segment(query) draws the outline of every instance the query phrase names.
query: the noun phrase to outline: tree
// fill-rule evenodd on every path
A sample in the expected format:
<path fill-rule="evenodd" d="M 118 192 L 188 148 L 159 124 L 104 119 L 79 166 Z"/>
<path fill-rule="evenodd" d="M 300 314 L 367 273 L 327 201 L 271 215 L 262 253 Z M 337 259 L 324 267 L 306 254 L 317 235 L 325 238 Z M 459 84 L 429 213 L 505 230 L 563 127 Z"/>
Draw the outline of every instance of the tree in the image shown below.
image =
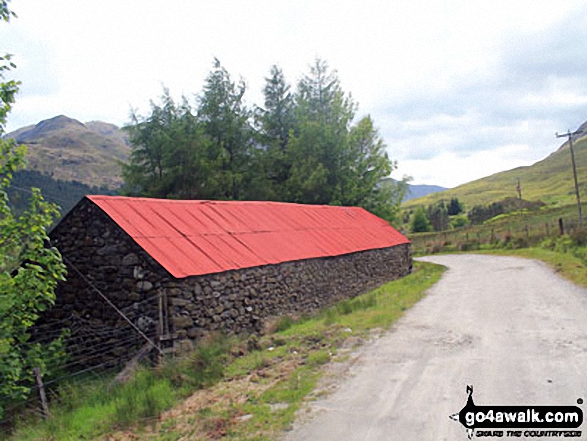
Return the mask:
<path fill-rule="evenodd" d="M 178 107 L 165 90 L 160 106 L 151 102 L 151 115 L 145 119 L 134 114 L 128 129 L 133 149 L 129 163 L 123 167 L 127 193 L 148 196 L 248 200 L 273 200 L 311 204 L 358 205 L 390 221 L 395 217 L 406 189 L 406 181 L 398 183 L 387 178 L 397 165 L 391 159 L 370 115 L 353 122 L 357 105 L 342 89 L 335 72 L 330 70 L 325 62 L 318 59 L 298 84 L 296 92 L 292 93 L 280 68 L 273 66 L 264 86 L 264 107 L 257 107 L 253 113 L 245 105 L 243 99 L 246 89 L 244 81 L 234 82 L 216 58 L 213 67 L 206 79 L 203 90 L 198 96 L 197 111 L 194 115 L 186 99 Z"/>
<path fill-rule="evenodd" d="M 289 179 L 286 184 L 288 200 L 304 203 L 316 203 L 338 205 L 358 205 L 388 220 L 394 219 L 406 189 L 405 182 L 399 184 L 387 178 L 397 165 L 388 158 L 385 145 L 369 115 L 353 123 L 357 105 L 342 89 L 335 71 L 330 71 L 326 62 L 318 59 L 299 83 L 295 99 L 295 125 L 290 137 L 287 152 L 291 166 Z"/>
<path fill-rule="evenodd" d="M 252 158 L 253 146 L 253 131 L 250 123 L 251 113 L 244 104 L 243 97 L 246 90 L 246 84 L 242 80 L 237 84 L 232 81 L 228 72 L 216 58 L 212 70 L 206 79 L 203 92 L 199 99 L 198 119 L 202 122 L 205 134 L 210 138 L 214 150 L 218 152 L 221 159 L 221 179 L 222 193 L 224 198 L 237 200 L 245 198 L 246 192 L 246 185 L 255 172 L 248 167 Z"/>
<path fill-rule="evenodd" d="M 347 205 L 358 205 L 389 221 L 394 220 L 399 210 L 400 204 L 407 191 L 407 179 L 398 182 L 388 177 L 397 167 L 396 163 L 390 160 L 386 151 L 386 147 L 377 130 L 371 117 L 367 116 L 360 120 L 356 125 L 352 126 L 349 133 L 348 156 L 343 162 L 346 173 L 342 188 L 342 204 Z"/>
<path fill-rule="evenodd" d="M 30 391 L 33 367 L 46 368 L 50 363 L 51 359 L 61 354 L 62 343 L 59 339 L 43 346 L 30 342 L 30 330 L 42 312 L 55 302 L 55 289 L 58 281 L 64 280 L 66 270 L 58 250 L 47 245 L 49 240 L 46 232 L 58 213 L 57 206 L 44 201 L 39 189 L 32 189 L 29 208 L 18 216 L 13 213 L 8 195 L 13 173 L 24 164 L 25 147 L 16 145 L 13 140 L 0 137 L 0 395 L 0 420 L 3 413 L 3 402 L 25 398 Z M 11 109 L 19 82 L 5 80 L 5 74 L 14 66 L 10 61 L 10 56 L 4 56 L 0 68 L 0 136 L 4 134 L 6 118 Z M 8 8 L 7 1 L 1 1 L 0 6 L 0 17 L 6 22 L 14 15 Z"/>
<path fill-rule="evenodd" d="M 449 225 L 449 219 L 447 209 L 443 201 L 441 201 L 434 205 L 429 205 L 427 212 L 427 216 L 435 232 L 436 231 L 443 231 L 448 229 Z"/>
<path fill-rule="evenodd" d="M 170 95 L 169 90 L 164 89 L 160 105 L 151 101 L 151 114 L 147 117 L 142 117 L 133 112 L 130 125 L 125 128 L 129 134 L 130 143 L 133 147 L 129 163 L 123 165 L 123 174 L 125 181 L 125 190 L 127 194 L 166 198 L 200 199 L 220 197 L 220 165 L 222 161 L 219 151 L 214 150 L 209 136 L 205 134 L 203 125 L 198 121 L 185 97 L 180 105 L 176 104 Z"/>
<path fill-rule="evenodd" d="M 431 231 L 431 226 L 429 221 L 426 215 L 426 210 L 422 207 L 420 207 L 415 210 L 411 220 L 410 229 L 412 233 L 428 232 Z"/>
<path fill-rule="evenodd" d="M 448 216 L 452 216 L 460 214 L 463 210 L 462 206 L 457 197 L 454 198 L 451 198 L 451 199 L 447 208 Z"/>
<path fill-rule="evenodd" d="M 297 123 L 293 135 L 290 139 L 288 152 L 292 165 L 291 174 L 288 184 L 288 198 L 296 202 L 341 205 L 345 183 L 345 169 L 343 162 L 348 151 L 348 136 L 351 122 L 354 116 L 355 104 L 343 91 L 335 72 L 330 72 L 327 63 L 317 58 L 308 75 L 305 75 L 299 83 L 295 98 Z"/>
<path fill-rule="evenodd" d="M 295 127 L 294 100 L 292 93 L 290 92 L 291 86 L 286 83 L 284 75 L 282 71 L 278 66 L 274 65 L 270 71 L 270 77 L 265 78 L 266 83 L 264 89 L 264 108 L 258 108 L 258 117 L 261 133 L 266 144 L 275 146 L 281 151 L 285 151 L 288 145 L 290 133 Z"/>
<path fill-rule="evenodd" d="M 261 171 L 269 186 L 267 199 L 284 200 L 285 192 L 285 182 L 289 179 L 291 172 L 291 161 L 287 154 L 289 144 L 290 134 L 295 129 L 295 105 L 293 96 L 280 68 L 274 65 L 271 69 L 269 78 L 265 78 L 266 83 L 264 89 L 264 107 L 256 109 L 256 122 L 258 129 L 258 139 L 263 148 L 258 156 L 260 158 L 257 169 Z"/>

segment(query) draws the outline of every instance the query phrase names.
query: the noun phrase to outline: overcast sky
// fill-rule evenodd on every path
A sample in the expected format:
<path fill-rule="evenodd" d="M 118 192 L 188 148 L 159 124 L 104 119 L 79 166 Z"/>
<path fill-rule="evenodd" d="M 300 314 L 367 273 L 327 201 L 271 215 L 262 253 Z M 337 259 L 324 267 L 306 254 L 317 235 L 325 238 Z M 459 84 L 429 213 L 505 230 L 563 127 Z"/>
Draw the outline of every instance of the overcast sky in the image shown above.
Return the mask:
<path fill-rule="evenodd" d="M 61 114 L 86 122 L 95 119 L 122 125 L 128 122 L 131 107 L 146 115 L 151 98 L 157 100 L 165 84 L 178 99 L 183 94 L 191 98 L 199 92 L 216 56 L 236 81 L 242 76 L 247 85 L 247 103 L 262 105 L 264 80 L 272 64 L 278 64 L 294 86 L 317 56 L 327 61 L 338 73 L 342 86 L 359 104 L 358 117 L 371 114 L 398 167 L 392 177 L 413 176 L 413 182 L 451 187 L 503 170 L 531 164 L 547 156 L 561 144 L 553 133 L 574 129 L 587 120 L 587 1 L 497 0 L 485 1 L 419 0 L 399 1 L 253 0 L 172 0 L 165 2 L 149 0 L 13 0 L 10 4 L 19 18 L 0 24 L 0 52 L 13 53 L 18 67 L 12 75 L 23 84 L 7 126 L 9 131 Z"/>

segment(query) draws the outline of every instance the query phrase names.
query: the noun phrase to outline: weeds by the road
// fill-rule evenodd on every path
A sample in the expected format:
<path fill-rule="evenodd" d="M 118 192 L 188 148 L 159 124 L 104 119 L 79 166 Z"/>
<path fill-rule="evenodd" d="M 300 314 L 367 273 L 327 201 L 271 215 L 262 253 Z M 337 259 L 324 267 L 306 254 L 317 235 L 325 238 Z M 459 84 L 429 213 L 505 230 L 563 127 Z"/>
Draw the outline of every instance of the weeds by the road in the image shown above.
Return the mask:
<path fill-rule="evenodd" d="M 292 423 L 296 411 L 316 386 L 323 364 L 341 359 L 340 348 L 363 339 L 375 328 L 386 329 L 424 295 L 425 291 L 438 280 L 444 269 L 436 265 L 416 263 L 414 273 L 361 296 L 338 303 L 315 317 L 281 317 L 274 325 L 275 332 L 259 338 L 240 339 L 217 336 L 203 343 L 188 357 L 182 360 L 170 360 L 158 368 L 143 368 L 126 385 L 109 388 L 110 379 L 87 380 L 63 387 L 52 402 L 52 417 L 46 421 L 22 421 L 12 440 L 54 440 L 103 439 L 108 440 L 147 439 L 151 440 L 204 439 L 273 440 Z"/>

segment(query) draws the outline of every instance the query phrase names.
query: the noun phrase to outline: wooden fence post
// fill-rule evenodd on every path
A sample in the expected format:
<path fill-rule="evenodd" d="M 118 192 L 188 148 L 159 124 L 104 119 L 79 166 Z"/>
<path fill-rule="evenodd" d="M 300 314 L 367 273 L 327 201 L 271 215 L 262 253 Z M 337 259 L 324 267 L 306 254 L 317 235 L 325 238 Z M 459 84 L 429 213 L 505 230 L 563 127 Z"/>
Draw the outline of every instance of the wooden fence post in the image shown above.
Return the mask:
<path fill-rule="evenodd" d="M 47 419 L 50 415 L 47 401 L 41 373 L 39 368 L 34 368 L 33 373 L 35 377 L 39 394 L 42 415 L 44 419 Z"/>
<path fill-rule="evenodd" d="M 559 232 L 560 236 L 564 235 L 564 228 L 563 219 L 561 218 L 558 219 L 559 227 Z"/>

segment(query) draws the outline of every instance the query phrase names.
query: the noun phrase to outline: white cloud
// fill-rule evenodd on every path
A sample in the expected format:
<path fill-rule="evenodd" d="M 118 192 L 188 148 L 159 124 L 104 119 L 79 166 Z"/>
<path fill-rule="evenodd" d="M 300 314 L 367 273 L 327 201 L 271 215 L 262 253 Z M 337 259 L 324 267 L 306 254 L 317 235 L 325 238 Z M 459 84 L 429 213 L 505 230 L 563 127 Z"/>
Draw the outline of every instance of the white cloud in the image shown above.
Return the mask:
<path fill-rule="evenodd" d="M 421 160 L 408 160 L 400 162 L 398 170 L 394 172 L 396 178 L 404 176 L 418 176 L 418 180 L 412 183 L 421 184 L 433 184 L 449 188 L 487 176 L 502 171 L 529 164 L 526 158 L 531 147 L 524 145 L 507 145 L 488 151 L 479 152 L 473 155 L 461 156 L 454 152 L 444 152 L 432 158 Z"/>
<path fill-rule="evenodd" d="M 127 121 L 131 106 L 147 113 L 150 99 L 158 99 L 164 83 L 174 96 L 198 94 L 216 56 L 236 80 L 242 76 L 248 84 L 247 102 L 261 104 L 264 79 L 272 64 L 279 64 L 290 82 L 295 85 L 317 55 L 327 60 L 338 72 L 342 85 L 360 103 L 359 116 L 370 113 L 389 147 L 390 155 L 418 181 L 440 185 L 484 176 L 503 167 L 510 168 L 522 161 L 508 145 L 527 146 L 526 164 L 545 156 L 559 145 L 552 133 L 576 127 L 587 119 L 587 7 L 582 0 L 555 2 L 548 0 L 437 1 L 417 0 L 406 2 L 369 0 L 365 2 L 294 0 L 280 3 L 272 0 L 176 0 L 165 3 L 152 0 L 87 0 L 75 2 L 64 0 L 12 0 L 11 5 L 20 18 L 0 26 L 1 49 L 17 54 L 18 68 L 14 76 L 23 80 L 22 92 L 9 119 L 9 130 L 63 113 L 83 121 L 99 119 L 121 125 Z M 459 177 L 450 164 L 462 165 Z"/>

